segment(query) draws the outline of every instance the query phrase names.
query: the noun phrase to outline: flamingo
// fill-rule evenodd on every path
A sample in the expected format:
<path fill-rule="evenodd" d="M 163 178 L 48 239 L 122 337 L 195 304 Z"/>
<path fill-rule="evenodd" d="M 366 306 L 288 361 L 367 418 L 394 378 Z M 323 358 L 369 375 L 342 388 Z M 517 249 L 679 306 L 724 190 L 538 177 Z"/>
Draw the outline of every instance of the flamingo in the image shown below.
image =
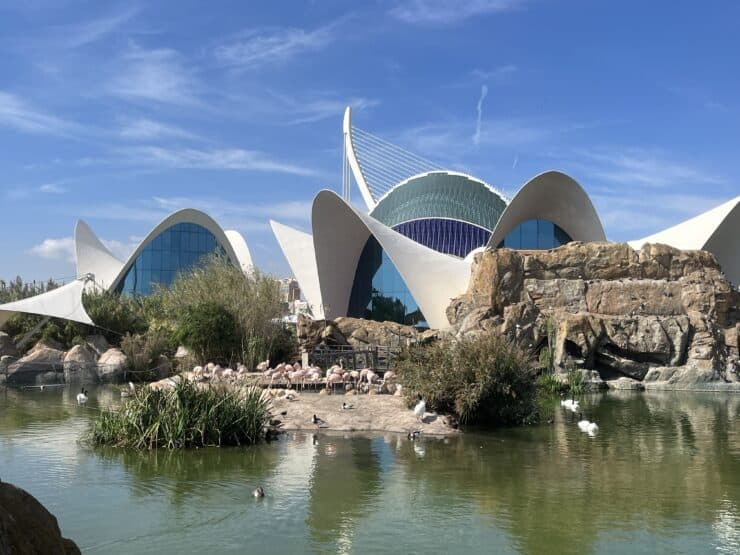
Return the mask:
<path fill-rule="evenodd" d="M 86 404 L 88 400 L 87 392 L 83 387 L 80 392 L 81 393 L 77 394 L 76 398 L 78 405 L 84 405 Z"/>
<path fill-rule="evenodd" d="M 268 359 L 264 361 L 257 364 L 256 370 L 262 372 L 263 372 L 269 368 L 270 360 Z"/>

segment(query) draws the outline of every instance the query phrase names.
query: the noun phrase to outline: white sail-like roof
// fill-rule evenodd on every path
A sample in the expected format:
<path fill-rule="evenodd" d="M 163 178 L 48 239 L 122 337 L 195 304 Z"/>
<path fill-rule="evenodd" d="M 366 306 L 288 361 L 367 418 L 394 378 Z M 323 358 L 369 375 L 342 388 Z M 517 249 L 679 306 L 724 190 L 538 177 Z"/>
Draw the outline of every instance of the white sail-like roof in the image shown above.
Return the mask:
<path fill-rule="evenodd" d="M 316 319 L 325 319 L 324 308 L 319 280 L 313 237 L 309 234 L 271 220 L 270 225 L 295 277 L 299 283 L 303 294 L 310 307 L 311 312 Z"/>
<path fill-rule="evenodd" d="M 634 249 L 640 249 L 645 243 L 660 243 L 684 250 L 705 250 L 714 254 L 728 278 L 735 284 L 740 283 L 740 195 L 723 204 L 676 225 L 642 239 L 628 242 Z"/>
<path fill-rule="evenodd" d="M 25 313 L 65 319 L 93 326 L 93 322 L 87 313 L 82 302 L 82 298 L 87 278 L 81 278 L 47 292 L 21 300 L 0 305 L 0 329 L 16 313 Z"/>
<path fill-rule="evenodd" d="M 326 317 L 332 319 L 347 313 L 358 260 L 368 238 L 373 235 L 397 269 L 429 325 L 434 328 L 445 328 L 450 325 L 445 312 L 451 300 L 466 290 L 470 274 L 470 262 L 430 249 L 393 230 L 347 203 L 332 191 L 324 190 L 317 195 L 313 203 L 312 218 L 314 246 L 320 286 Z"/>
<path fill-rule="evenodd" d="M 103 287 L 109 287 L 116 276 L 124 266 L 124 262 L 115 257 L 103 244 L 86 222 L 78 219 L 75 228 L 76 277 L 92 275 L 95 281 Z"/>
<path fill-rule="evenodd" d="M 534 219 L 548 220 L 560 227 L 575 241 L 605 241 L 606 239 L 602 224 L 589 197 L 583 188 L 571 177 L 560 171 L 550 170 L 536 176 L 525 183 L 512 199 L 502 214 L 491 236 L 488 245 L 492 247 L 499 245 L 516 226 L 527 220 Z"/>

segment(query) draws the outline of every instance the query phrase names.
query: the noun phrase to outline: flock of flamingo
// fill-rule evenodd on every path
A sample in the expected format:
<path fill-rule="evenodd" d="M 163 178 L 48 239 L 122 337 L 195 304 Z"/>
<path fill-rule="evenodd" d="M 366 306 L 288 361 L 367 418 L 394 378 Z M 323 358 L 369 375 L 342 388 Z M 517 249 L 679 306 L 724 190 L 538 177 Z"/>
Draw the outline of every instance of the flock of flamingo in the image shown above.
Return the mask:
<path fill-rule="evenodd" d="M 333 365 L 324 372 L 317 366 L 302 367 L 300 361 L 293 364 L 282 362 L 271 369 L 270 361 L 266 360 L 258 364 L 256 369 L 261 375 L 261 385 L 267 385 L 269 389 L 276 385 L 283 385 L 289 389 L 294 388 L 303 390 L 307 387 L 315 389 L 321 387 L 334 392 L 338 385 L 345 389 L 368 393 L 374 388 L 378 393 L 383 386 L 394 386 L 394 395 L 401 395 L 401 384 L 396 384 L 397 376 L 393 370 L 389 370 L 382 376 L 369 368 L 348 371 L 344 369 L 342 363 Z M 203 366 L 195 366 L 192 371 L 192 376 L 195 381 L 228 382 L 235 382 L 252 379 L 253 374 L 249 372 L 246 366 L 240 363 L 235 369 L 225 368 L 211 362 Z"/>

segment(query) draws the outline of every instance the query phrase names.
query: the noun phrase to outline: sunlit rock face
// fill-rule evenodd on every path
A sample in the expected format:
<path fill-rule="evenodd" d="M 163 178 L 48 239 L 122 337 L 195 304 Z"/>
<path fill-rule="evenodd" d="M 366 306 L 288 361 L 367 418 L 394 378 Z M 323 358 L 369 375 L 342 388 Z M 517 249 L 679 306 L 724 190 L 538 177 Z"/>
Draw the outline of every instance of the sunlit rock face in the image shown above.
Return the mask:
<path fill-rule="evenodd" d="M 642 381 L 646 376 L 700 382 L 723 380 L 736 382 L 738 370 L 738 331 L 740 327 L 740 295 L 727 280 L 713 255 L 703 251 L 681 251 L 664 245 L 648 244 L 637 252 L 626 244 L 573 242 L 556 249 L 544 251 L 516 251 L 508 249 L 490 249 L 476 255 L 467 292 L 452 301 L 447 311 L 448 319 L 459 337 L 493 330 L 503 334 L 536 354 L 552 340 L 556 366 L 561 369 L 571 366 L 598 370 L 606 379 L 623 376 Z M 681 368 L 688 372 L 653 372 L 660 368 Z"/>

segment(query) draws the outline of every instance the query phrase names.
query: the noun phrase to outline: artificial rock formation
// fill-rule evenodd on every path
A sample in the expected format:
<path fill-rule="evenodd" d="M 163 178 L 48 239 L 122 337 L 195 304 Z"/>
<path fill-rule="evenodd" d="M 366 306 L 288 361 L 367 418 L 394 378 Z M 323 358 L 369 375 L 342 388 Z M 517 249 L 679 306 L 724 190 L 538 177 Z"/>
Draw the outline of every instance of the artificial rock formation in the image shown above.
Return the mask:
<path fill-rule="evenodd" d="M 123 380 L 126 371 L 128 367 L 126 355 L 119 348 L 110 348 L 102 354 L 98 360 L 97 372 L 99 381 L 104 382 L 118 382 Z"/>
<path fill-rule="evenodd" d="M 48 554 L 71 555 L 80 554 L 80 550 L 72 540 L 62 537 L 57 520 L 39 501 L 27 492 L 10 484 L 0 482 L 0 554 L 34 555 L 39 554 Z"/>
<path fill-rule="evenodd" d="M 540 251 L 516 251 L 508 249 L 490 249 L 475 255 L 468 291 L 452 301 L 447 313 L 453 332 L 460 336 L 496 330 L 536 354 L 552 342 L 555 366 L 561 369 L 572 367 L 598 370 L 604 378 L 628 377 L 636 380 L 679 379 L 736 381 L 738 370 L 738 338 L 740 327 L 740 295 L 725 278 L 715 258 L 705 251 L 682 251 L 663 245 L 646 245 L 637 252 L 626 244 L 573 242 L 556 249 Z M 658 369 L 681 367 L 690 373 L 662 372 Z"/>
<path fill-rule="evenodd" d="M 97 362 L 98 356 L 95 350 L 87 344 L 73 346 L 66 354 L 63 363 L 65 383 L 89 383 L 97 381 Z"/>
<path fill-rule="evenodd" d="M 52 340 L 40 340 L 31 350 L 18 360 L 8 365 L 7 370 L 7 384 L 12 385 L 20 385 L 54 383 L 61 383 L 63 379 L 63 363 L 65 355 L 63 346 Z"/>
<path fill-rule="evenodd" d="M 412 343 L 424 342 L 437 332 L 421 332 L 414 327 L 387 321 L 383 322 L 347 317 L 340 317 L 335 320 L 312 320 L 301 315 L 298 320 L 297 329 L 297 335 L 300 346 L 309 350 L 319 345 L 335 346 L 342 345 L 350 345 L 356 348 L 371 346 L 404 347 Z"/>

